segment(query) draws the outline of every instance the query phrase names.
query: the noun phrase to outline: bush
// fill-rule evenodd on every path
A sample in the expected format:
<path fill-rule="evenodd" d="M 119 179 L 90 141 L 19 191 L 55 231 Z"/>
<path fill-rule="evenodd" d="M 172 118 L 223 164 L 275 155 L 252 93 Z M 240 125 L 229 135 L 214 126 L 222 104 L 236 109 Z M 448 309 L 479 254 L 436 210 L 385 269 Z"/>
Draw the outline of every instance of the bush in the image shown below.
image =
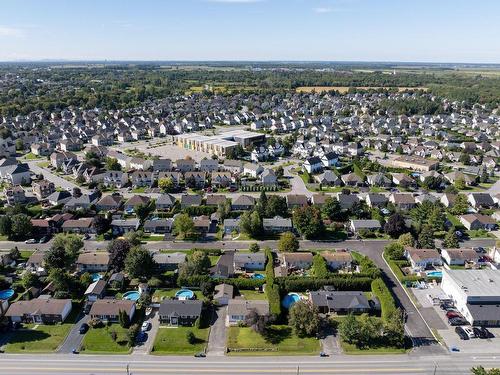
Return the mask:
<path fill-rule="evenodd" d="M 270 309 L 270 313 L 276 317 L 279 317 L 281 314 L 281 301 L 280 288 L 277 284 L 273 284 L 272 286 L 267 285 L 265 289 L 269 304 Z"/>
<path fill-rule="evenodd" d="M 314 277 L 320 278 L 324 278 L 328 277 L 329 274 L 326 262 L 324 258 L 319 254 L 315 254 L 313 258 L 312 271 Z"/>
<path fill-rule="evenodd" d="M 259 279 L 241 278 L 229 278 L 224 280 L 224 283 L 231 285 L 239 289 L 248 290 L 254 290 L 255 288 L 259 288 L 263 286 L 264 283 L 266 283 L 266 280 Z"/>
<path fill-rule="evenodd" d="M 187 253 L 187 255 L 190 255 L 195 252 L 202 252 L 209 256 L 219 256 L 223 253 L 222 249 L 214 248 L 191 248 Z"/>
<path fill-rule="evenodd" d="M 275 278 L 275 283 L 279 285 L 283 293 L 294 292 L 304 292 L 308 290 L 318 290 L 325 286 L 332 286 L 337 290 L 350 291 L 354 291 L 358 290 L 367 291 L 371 290 L 371 283 L 373 279 L 369 277 L 363 277 L 346 274 L 345 276 L 341 275 L 333 274 L 333 277 L 323 278 L 284 277 Z"/>
<path fill-rule="evenodd" d="M 94 318 L 90 320 L 89 319 L 88 325 L 92 328 L 100 328 L 104 327 L 104 326 L 103 322 L 99 319 L 98 318 Z"/>

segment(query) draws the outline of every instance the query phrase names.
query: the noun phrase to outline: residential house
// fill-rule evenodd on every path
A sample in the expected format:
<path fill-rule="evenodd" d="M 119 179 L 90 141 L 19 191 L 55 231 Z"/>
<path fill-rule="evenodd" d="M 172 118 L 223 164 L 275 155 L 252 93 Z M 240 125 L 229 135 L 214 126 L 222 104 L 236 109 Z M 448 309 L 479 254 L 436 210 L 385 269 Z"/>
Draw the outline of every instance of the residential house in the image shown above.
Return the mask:
<path fill-rule="evenodd" d="M 4 189 L 4 194 L 6 198 L 7 202 L 7 204 L 12 206 L 18 204 L 23 204 L 27 202 L 27 198 L 25 194 L 25 191 L 21 186 L 17 185 L 15 186 L 9 187 Z"/>
<path fill-rule="evenodd" d="M 243 173 L 250 176 L 254 178 L 257 178 L 263 171 L 264 170 L 262 166 L 258 164 L 250 163 L 246 163 L 245 165 L 244 163 Z"/>
<path fill-rule="evenodd" d="M 364 181 L 362 177 L 359 176 L 355 173 L 348 173 L 350 174 L 345 174 L 341 176 L 341 179 L 343 183 L 347 186 L 355 187 L 362 186 L 364 185 Z"/>
<path fill-rule="evenodd" d="M 176 169 L 182 173 L 194 171 L 196 167 L 195 162 L 194 160 L 190 159 L 178 159 L 176 162 Z"/>
<path fill-rule="evenodd" d="M 18 323 L 18 322 L 40 324 L 52 324 L 64 322 L 72 310 L 72 303 L 71 299 L 56 299 L 45 295 L 31 300 L 22 300 L 12 303 L 6 312 L 5 316 L 9 318 L 11 322 Z"/>
<path fill-rule="evenodd" d="M 471 248 L 460 248 L 456 249 L 442 249 L 441 254 L 442 257 L 448 265 L 452 266 L 453 265 L 458 265 L 462 266 L 466 263 L 477 263 L 480 258 L 479 254 Z"/>
<path fill-rule="evenodd" d="M 225 203 L 227 198 L 226 197 L 225 195 L 218 195 L 210 194 L 206 196 L 206 206 L 214 206 L 216 207 Z"/>
<path fill-rule="evenodd" d="M 265 232 L 280 233 L 291 231 L 293 230 L 292 224 L 292 220 L 289 218 L 285 218 L 278 216 L 272 218 L 262 218 L 263 227 Z"/>
<path fill-rule="evenodd" d="M 172 231 L 173 223 L 174 218 L 160 219 L 155 218 L 153 219 L 149 219 L 144 221 L 143 229 L 145 233 L 149 233 L 162 234 L 169 233 Z"/>
<path fill-rule="evenodd" d="M 38 200 L 42 200 L 46 198 L 55 192 L 55 186 L 53 182 L 50 182 L 46 180 L 39 180 L 32 183 L 33 192 Z"/>
<path fill-rule="evenodd" d="M 174 326 L 190 326 L 194 325 L 195 321 L 201 317 L 203 301 L 195 300 L 163 300 L 160 305 L 158 313 L 160 323 L 162 323 Z"/>
<path fill-rule="evenodd" d="M 412 268 L 426 269 L 432 266 L 438 266 L 442 265 L 441 257 L 438 251 L 434 249 L 419 249 L 411 247 L 406 247 L 404 252 L 406 258 L 410 261 Z"/>
<path fill-rule="evenodd" d="M 371 208 L 376 207 L 380 208 L 385 206 L 388 202 L 388 198 L 384 195 L 379 193 L 370 193 L 366 194 L 365 198 L 367 205 Z"/>
<path fill-rule="evenodd" d="M 313 157 L 307 158 L 305 162 L 303 163 L 303 167 L 308 173 L 313 174 L 322 171 L 324 166 L 322 161 L 319 157 L 315 156 Z"/>
<path fill-rule="evenodd" d="M 123 198 L 121 195 L 117 194 L 113 194 L 111 195 L 107 195 L 102 197 L 96 204 L 96 209 L 99 211 L 115 211 L 119 209 L 123 203 Z"/>
<path fill-rule="evenodd" d="M 133 232 L 137 231 L 140 225 L 140 220 L 138 219 L 131 218 L 129 219 L 116 219 L 112 220 L 111 225 L 111 227 L 113 235 L 122 235 L 131 232 Z"/>
<path fill-rule="evenodd" d="M 78 258 L 76 262 L 76 267 L 78 271 L 82 273 L 85 272 L 93 273 L 98 272 L 107 272 L 109 268 L 110 260 L 109 253 L 105 251 L 100 252 L 84 252 L 79 254 Z"/>
<path fill-rule="evenodd" d="M 460 222 L 469 230 L 477 230 L 482 229 L 490 231 L 496 229 L 497 227 L 496 221 L 491 217 L 486 215 L 480 214 L 468 214 L 460 216 Z"/>
<path fill-rule="evenodd" d="M 148 196 L 136 195 L 135 195 L 130 198 L 124 203 L 124 210 L 130 213 L 132 213 L 133 212 L 135 207 L 141 205 L 147 205 L 150 203 L 150 199 Z"/>
<path fill-rule="evenodd" d="M 295 208 L 300 207 L 304 207 L 308 205 L 308 199 L 306 195 L 300 194 L 287 194 L 286 197 L 286 201 L 288 208 L 292 209 Z"/>
<path fill-rule="evenodd" d="M 162 271 L 173 271 L 178 269 L 180 265 L 186 261 L 186 254 L 181 252 L 168 253 L 157 252 L 153 254 L 153 258 L 156 262 L 158 264 L 158 268 Z"/>
<path fill-rule="evenodd" d="M 286 252 L 279 254 L 280 264 L 288 269 L 294 269 L 303 270 L 308 269 L 312 266 L 313 257 L 312 253 L 306 252 Z"/>
<path fill-rule="evenodd" d="M 128 316 L 130 321 L 132 320 L 136 310 L 136 306 L 134 301 L 121 299 L 99 299 L 93 303 L 89 313 L 92 320 L 93 319 L 99 319 L 104 322 L 119 322 L 119 317 L 121 311 L 125 312 Z"/>
<path fill-rule="evenodd" d="M 219 167 L 219 161 L 216 159 L 202 159 L 199 164 L 199 170 L 205 172 L 209 173 L 213 172 L 218 171 Z"/>
<path fill-rule="evenodd" d="M 239 211 L 245 211 L 250 210 L 255 206 L 256 200 L 254 197 L 247 195 L 240 195 L 240 196 L 233 200 L 231 206 L 232 210 Z"/>
<path fill-rule="evenodd" d="M 107 284 L 105 280 L 101 279 L 99 279 L 88 286 L 84 294 L 85 297 L 88 302 L 94 302 L 98 300 L 103 298 L 105 294 Z"/>
<path fill-rule="evenodd" d="M 159 210 L 166 211 L 171 209 L 175 204 L 176 200 L 174 196 L 170 194 L 161 194 L 156 200 L 156 206 L 157 210 Z"/>
<path fill-rule="evenodd" d="M 236 252 L 233 257 L 234 263 L 234 269 L 238 270 L 255 271 L 260 271 L 264 270 L 266 261 L 266 257 L 263 252 L 253 253 L 246 253 Z"/>
<path fill-rule="evenodd" d="M 320 184 L 324 186 L 341 186 L 343 183 L 341 179 L 332 171 L 328 170 L 327 169 L 324 173 L 317 175 L 314 176 L 315 181 Z"/>
<path fill-rule="evenodd" d="M 184 178 L 186 186 L 193 188 L 203 188 L 205 185 L 207 181 L 206 173 L 204 172 L 192 171 L 185 172 L 184 177 Z"/>
<path fill-rule="evenodd" d="M 130 179 L 131 183 L 134 188 L 138 188 L 145 187 L 150 188 L 152 187 L 154 182 L 153 173 L 148 171 L 144 171 L 136 170 L 130 175 Z"/>
<path fill-rule="evenodd" d="M 106 171 L 103 175 L 103 183 L 106 187 L 120 189 L 127 185 L 129 180 L 128 173 L 120 171 Z"/>
<path fill-rule="evenodd" d="M 379 230 L 381 229 L 381 225 L 379 221 L 380 220 L 370 219 L 362 219 L 358 220 L 352 219 L 350 222 L 349 229 L 354 233 L 360 233 L 358 232 L 362 230 L 369 231 L 374 231 Z"/>
<path fill-rule="evenodd" d="M 277 177 L 273 169 L 266 168 L 262 173 L 260 177 L 262 185 L 267 186 L 272 186 L 277 185 L 278 181 Z"/>
<path fill-rule="evenodd" d="M 490 208 L 495 205 L 495 203 L 491 195 L 487 193 L 470 193 L 467 195 L 467 199 L 471 206 L 477 209 L 486 208 Z"/>
<path fill-rule="evenodd" d="M 181 208 L 183 208 L 195 206 L 200 206 L 202 202 L 202 196 L 201 196 L 197 194 L 183 194 L 181 197 Z"/>
<path fill-rule="evenodd" d="M 219 306 L 223 306 L 228 305 L 229 301 L 233 299 L 234 293 L 234 289 L 233 285 L 225 284 L 219 284 L 215 286 L 215 292 L 213 298 L 214 302 L 215 300 Z"/>
<path fill-rule="evenodd" d="M 368 313 L 372 308 L 372 306 L 362 291 L 311 291 L 309 294 L 309 300 L 313 306 L 315 306 L 321 314 L 339 314 L 343 315 L 348 314 L 357 314 Z"/>
<path fill-rule="evenodd" d="M 342 269 L 350 269 L 352 266 L 353 258 L 351 254 L 348 250 L 338 250 L 334 251 L 327 251 L 319 253 L 324 259 L 329 269 L 334 271 Z"/>
<path fill-rule="evenodd" d="M 251 312 L 256 312 L 260 316 L 269 317 L 269 302 L 265 300 L 252 300 L 232 299 L 228 301 L 226 325 L 236 325 L 245 321 Z"/>
<path fill-rule="evenodd" d="M 338 155 L 334 152 L 327 152 L 321 157 L 321 161 L 323 164 L 323 166 L 328 168 L 336 166 L 339 164 L 339 159 Z"/>
<path fill-rule="evenodd" d="M 224 233 L 228 235 L 234 232 L 239 232 L 239 227 L 240 219 L 238 218 L 234 219 L 224 219 L 223 227 Z"/>
<path fill-rule="evenodd" d="M 67 220 L 62 224 L 62 228 L 63 232 L 76 233 L 83 234 L 94 233 L 93 222 L 93 218 L 81 218 L 79 219 L 75 219 Z"/>
<path fill-rule="evenodd" d="M 413 195 L 408 193 L 394 193 L 390 195 L 389 200 L 396 207 L 401 210 L 409 210 L 415 207 L 416 203 L 415 199 Z"/>
<path fill-rule="evenodd" d="M 230 185 L 232 181 L 232 177 L 230 172 L 224 171 L 218 172 L 220 171 L 213 171 L 215 172 L 211 172 L 211 182 L 212 186 L 215 186 L 226 187 Z"/>

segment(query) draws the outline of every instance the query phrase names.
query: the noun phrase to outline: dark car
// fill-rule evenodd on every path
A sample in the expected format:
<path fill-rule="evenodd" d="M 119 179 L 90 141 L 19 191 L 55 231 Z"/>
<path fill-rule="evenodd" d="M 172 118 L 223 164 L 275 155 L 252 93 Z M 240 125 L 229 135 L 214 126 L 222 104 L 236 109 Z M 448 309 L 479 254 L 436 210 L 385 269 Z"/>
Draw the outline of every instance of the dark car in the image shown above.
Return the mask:
<path fill-rule="evenodd" d="M 72 353 L 75 354 L 79 354 L 79 352 L 75 347 L 73 350 L 72 348 Z"/>
<path fill-rule="evenodd" d="M 493 338 L 495 337 L 493 333 L 486 328 L 484 327 L 480 327 L 480 330 L 484 337 L 487 338 Z"/>
<path fill-rule="evenodd" d="M 199 358 L 205 358 L 206 356 L 207 355 L 203 352 L 198 352 L 200 353 L 196 353 L 194 356 L 194 357 Z"/>
<path fill-rule="evenodd" d="M 480 328 L 476 327 L 472 327 L 475 337 L 482 339 L 484 339 L 489 338 L 485 334 Z"/>
<path fill-rule="evenodd" d="M 87 323 L 83 323 L 80 327 L 79 329 L 79 333 L 81 334 L 85 334 L 88 330 L 89 329 L 89 325 Z"/>
<path fill-rule="evenodd" d="M 329 357 L 329 355 L 328 354 L 324 352 L 320 352 L 320 357 Z"/>
<path fill-rule="evenodd" d="M 459 318 L 452 318 L 448 320 L 448 323 L 452 326 L 457 326 L 466 325 L 467 323 L 468 322 L 463 319 Z"/>
<path fill-rule="evenodd" d="M 467 334 L 462 328 L 463 327 L 457 327 L 456 326 L 455 331 L 460 338 L 460 339 L 465 340 L 469 340 L 469 336 Z"/>

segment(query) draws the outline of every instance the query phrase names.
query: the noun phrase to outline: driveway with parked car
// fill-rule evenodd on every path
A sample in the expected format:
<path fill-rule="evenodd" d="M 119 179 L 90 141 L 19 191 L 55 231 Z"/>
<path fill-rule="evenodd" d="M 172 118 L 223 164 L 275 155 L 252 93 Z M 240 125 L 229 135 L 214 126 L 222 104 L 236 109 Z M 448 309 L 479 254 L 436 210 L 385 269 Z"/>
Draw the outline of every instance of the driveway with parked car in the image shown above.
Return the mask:
<path fill-rule="evenodd" d="M 82 313 L 78 318 L 77 322 L 75 323 L 70 332 L 63 343 L 58 350 L 59 353 L 72 353 L 73 349 L 79 351 L 84 335 L 88 329 L 88 321 L 90 320 L 90 316 Z"/>

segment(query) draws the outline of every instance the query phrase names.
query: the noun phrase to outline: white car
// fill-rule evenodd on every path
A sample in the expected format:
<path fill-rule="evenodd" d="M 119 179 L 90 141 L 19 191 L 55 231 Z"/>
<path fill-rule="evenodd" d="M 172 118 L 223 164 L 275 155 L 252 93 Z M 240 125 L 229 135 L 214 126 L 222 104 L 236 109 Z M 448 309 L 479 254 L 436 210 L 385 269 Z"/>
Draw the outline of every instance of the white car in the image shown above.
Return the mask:
<path fill-rule="evenodd" d="M 145 332 L 149 330 L 151 325 L 151 323 L 147 321 L 146 321 L 144 322 L 143 322 L 141 327 L 141 331 Z"/>
<path fill-rule="evenodd" d="M 37 242 L 37 240 L 35 239 L 29 239 L 25 241 L 25 244 L 36 244 Z"/>
<path fill-rule="evenodd" d="M 475 335 L 473 330 L 472 327 L 468 326 L 463 326 L 461 327 L 468 336 L 470 338 L 475 338 Z"/>

